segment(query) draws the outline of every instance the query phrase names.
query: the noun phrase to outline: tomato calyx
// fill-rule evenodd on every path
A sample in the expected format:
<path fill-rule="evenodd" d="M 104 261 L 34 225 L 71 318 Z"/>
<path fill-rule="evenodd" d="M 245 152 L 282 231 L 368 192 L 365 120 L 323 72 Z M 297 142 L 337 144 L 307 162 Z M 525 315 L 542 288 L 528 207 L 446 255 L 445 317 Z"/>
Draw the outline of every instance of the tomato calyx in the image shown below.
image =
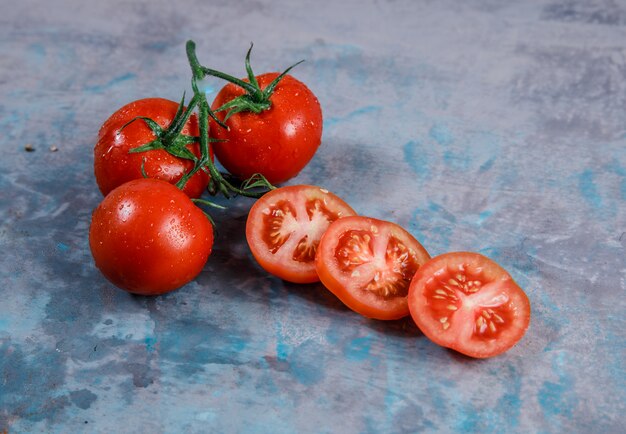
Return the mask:
<path fill-rule="evenodd" d="M 183 94 L 176 113 L 170 124 L 167 128 L 162 128 L 157 122 L 150 118 L 145 116 L 138 116 L 132 119 L 121 127 L 118 132 L 119 133 L 132 123 L 139 120 L 143 121 L 153 133 L 156 138 L 150 142 L 135 148 L 130 149 L 128 153 L 140 153 L 154 150 L 161 149 L 178 158 L 193 161 L 195 166 L 202 167 L 198 158 L 187 146 L 199 141 L 199 137 L 182 134 L 183 128 L 193 113 L 195 103 L 193 98 L 189 107 L 185 110 L 185 94 Z M 191 177 L 197 170 L 192 170 L 184 174 L 175 186 L 182 190 Z M 148 177 L 145 172 L 142 164 L 141 170 L 144 177 Z"/>
<path fill-rule="evenodd" d="M 228 110 L 222 122 L 226 122 L 233 114 L 249 111 L 257 114 L 269 109 L 271 106 L 270 98 L 274 92 L 279 82 L 296 66 L 304 62 L 304 59 L 290 66 L 279 75 L 268 85 L 262 90 L 252 69 L 250 62 L 250 57 L 253 46 L 252 42 L 245 57 L 245 66 L 248 78 L 248 82 L 225 73 L 209 68 L 201 67 L 204 74 L 223 79 L 244 89 L 246 93 L 231 100 L 215 110 L 217 112 Z"/>

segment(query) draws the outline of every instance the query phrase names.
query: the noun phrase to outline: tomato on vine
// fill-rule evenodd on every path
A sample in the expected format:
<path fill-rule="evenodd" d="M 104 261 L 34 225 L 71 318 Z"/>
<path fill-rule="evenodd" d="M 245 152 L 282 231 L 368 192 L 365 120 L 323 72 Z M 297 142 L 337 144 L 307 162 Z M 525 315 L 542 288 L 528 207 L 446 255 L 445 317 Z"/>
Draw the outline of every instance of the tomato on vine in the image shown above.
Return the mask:
<path fill-rule="evenodd" d="M 190 112 L 184 112 L 183 106 L 167 99 L 157 98 L 146 98 L 129 103 L 118 110 L 106 120 L 100 129 L 98 141 L 94 149 L 94 171 L 97 183 L 102 194 L 106 196 L 110 191 L 128 181 L 145 177 L 160 179 L 173 184 L 179 183 L 186 173 L 190 172 L 194 166 L 194 160 L 200 158 L 201 151 L 198 141 L 198 118 Z M 184 193 L 193 198 L 197 198 L 206 190 L 209 180 L 208 174 L 203 170 L 197 170 L 182 186 Z"/>
<path fill-rule="evenodd" d="M 218 93 L 211 106 L 215 114 L 228 128 L 211 127 L 211 137 L 217 140 L 213 145 L 216 157 L 229 172 L 242 180 L 260 172 L 270 183 L 280 184 L 294 177 L 307 165 L 321 144 L 322 128 L 322 111 L 318 99 L 308 87 L 288 73 L 297 63 L 282 73 L 268 73 L 255 76 L 250 65 L 251 46 L 246 56 L 247 79 L 240 79 L 209 68 L 203 68 L 204 73 L 230 81 Z"/>
<path fill-rule="evenodd" d="M 165 181 L 143 178 L 125 183 L 111 191 L 93 212 L 89 235 L 90 248 L 97 267 L 107 279 L 117 286 L 132 293 L 144 295 L 156 295 L 166 293 L 182 286 L 194 279 L 201 271 L 211 253 L 213 241 L 213 228 L 207 216 L 179 189 Z"/>

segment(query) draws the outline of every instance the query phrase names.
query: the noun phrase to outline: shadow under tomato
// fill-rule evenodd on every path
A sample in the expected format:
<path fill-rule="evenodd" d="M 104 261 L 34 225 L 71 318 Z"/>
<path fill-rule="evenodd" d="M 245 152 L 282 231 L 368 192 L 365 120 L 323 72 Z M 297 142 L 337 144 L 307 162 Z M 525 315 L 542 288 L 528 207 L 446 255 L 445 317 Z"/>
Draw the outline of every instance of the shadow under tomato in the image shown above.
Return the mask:
<path fill-rule="evenodd" d="M 236 203 L 237 200 L 245 200 L 245 198 L 240 198 L 224 204 L 233 207 L 222 211 L 209 210 L 215 222 L 214 230 L 215 238 L 212 252 L 202 274 L 212 281 L 226 283 L 230 288 L 234 289 L 244 286 L 251 286 L 267 287 L 267 281 L 270 275 L 260 268 L 253 259 L 247 244 L 245 232 L 247 216 L 248 203 L 240 204 Z M 238 291 L 230 291 L 235 294 Z"/>
<path fill-rule="evenodd" d="M 417 338 L 425 338 L 425 336 L 415 324 L 410 316 L 401 319 L 388 321 L 376 320 L 372 319 L 363 322 L 363 325 L 377 332 L 395 336 L 397 337 L 410 339 Z"/>
<path fill-rule="evenodd" d="M 307 284 L 298 284 L 285 281 L 282 281 L 282 285 L 289 294 L 294 295 L 307 301 L 321 306 L 330 310 L 346 312 L 349 310 L 336 296 L 329 291 L 319 282 Z"/>
<path fill-rule="evenodd" d="M 474 363 L 476 364 L 485 362 L 489 360 L 489 359 L 471 357 L 458 352 L 458 351 L 448 348 L 446 348 L 446 350 L 451 357 L 456 361 L 462 363 Z"/>

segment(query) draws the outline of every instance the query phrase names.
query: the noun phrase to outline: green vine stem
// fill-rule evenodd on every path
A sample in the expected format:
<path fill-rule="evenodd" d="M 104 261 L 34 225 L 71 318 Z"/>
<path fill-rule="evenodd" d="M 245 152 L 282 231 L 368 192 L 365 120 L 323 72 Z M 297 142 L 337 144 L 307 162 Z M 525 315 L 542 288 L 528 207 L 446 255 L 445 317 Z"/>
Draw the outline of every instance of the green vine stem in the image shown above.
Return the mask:
<path fill-rule="evenodd" d="M 192 87 L 198 111 L 200 138 L 201 158 L 191 171 L 182 178 L 189 177 L 202 168 L 207 170 L 210 176 L 209 192 L 214 195 L 220 193 L 227 198 L 234 194 L 254 198 L 258 198 L 267 192 L 276 188 L 260 174 L 256 174 L 242 183 L 240 187 L 234 185 L 226 179 L 224 175 L 219 171 L 210 157 L 209 148 L 210 141 L 208 132 L 209 128 L 208 121 L 209 116 L 215 120 L 220 126 L 227 128 L 215 115 L 209 106 L 205 93 L 200 91 L 198 87 L 198 81 L 202 80 L 208 75 L 215 75 L 206 73 L 207 68 L 203 67 L 197 59 L 195 41 L 189 40 L 186 45 L 186 52 L 192 72 Z"/>
<path fill-rule="evenodd" d="M 179 179 L 175 185 L 182 190 L 191 177 L 201 170 L 210 175 L 208 190 L 211 195 L 223 194 L 227 199 L 234 195 L 258 198 L 267 192 L 276 188 L 262 174 L 255 174 L 247 180 L 237 182 L 230 174 L 223 174 L 218 170 L 210 156 L 210 143 L 218 140 L 209 137 L 209 127 L 208 118 L 210 117 L 222 128 L 229 128 L 215 114 L 210 107 L 205 93 L 200 91 L 197 83 L 208 75 L 220 77 L 219 72 L 204 67 L 199 63 L 195 51 L 195 45 L 194 41 L 188 41 L 186 47 L 187 55 L 192 71 L 192 82 L 193 96 L 185 109 L 185 93 L 181 100 L 176 113 L 170 125 L 165 129 L 152 119 L 142 116 L 136 117 L 121 127 L 120 131 L 133 122 L 141 119 L 151 129 L 155 136 L 154 140 L 136 148 L 131 149 L 129 153 L 138 153 L 156 149 L 162 149 L 177 157 L 193 161 L 194 166 Z M 196 109 L 198 113 L 199 137 L 182 134 L 183 128 Z M 200 145 L 200 157 L 198 158 L 187 146 L 198 141 Z M 222 207 L 209 201 L 194 199 L 194 202 L 216 208 Z M 145 159 L 143 159 L 141 168 L 143 177 L 147 177 L 144 168 Z M 257 81 L 253 80 L 255 92 L 260 91 Z M 252 71 L 249 65 L 249 50 L 246 63 L 250 75 Z M 251 84 L 238 80 L 245 86 Z M 205 72 L 212 71 L 212 75 Z"/>

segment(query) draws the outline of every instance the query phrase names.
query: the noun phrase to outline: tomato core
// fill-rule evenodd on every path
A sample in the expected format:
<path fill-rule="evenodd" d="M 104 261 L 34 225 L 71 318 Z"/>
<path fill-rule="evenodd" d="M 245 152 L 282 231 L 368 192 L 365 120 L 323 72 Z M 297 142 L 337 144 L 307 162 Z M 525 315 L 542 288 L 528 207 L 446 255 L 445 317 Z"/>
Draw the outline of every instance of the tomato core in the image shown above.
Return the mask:
<path fill-rule="evenodd" d="M 340 216 L 326 207 L 320 199 L 305 201 L 303 212 L 299 214 L 293 204 L 287 201 L 280 201 L 264 210 L 264 224 L 263 239 L 270 251 L 275 255 L 291 237 L 297 242 L 292 253 L 292 260 L 300 262 L 310 262 L 314 260 L 320 237 L 331 223 Z"/>
<path fill-rule="evenodd" d="M 412 277 L 419 266 L 415 253 L 410 251 L 401 241 L 394 237 L 389 237 L 383 257 L 377 257 L 374 252 L 373 241 L 369 231 L 353 230 L 345 233 L 341 236 L 335 251 L 335 257 L 342 271 L 351 273 L 351 277 L 362 278 L 362 274 L 360 268 L 367 264 L 368 269 L 373 270 L 373 275 L 363 286 L 363 291 L 368 291 L 386 299 L 397 297 L 406 297 L 408 293 L 408 288 Z"/>
<path fill-rule="evenodd" d="M 471 329 L 464 332 L 467 333 L 471 332 L 474 338 L 482 340 L 496 339 L 504 327 L 511 322 L 513 307 L 509 305 L 509 297 L 498 290 L 498 283 L 489 283 L 482 274 L 480 268 L 473 268 L 468 264 L 459 264 L 456 270 L 447 268 L 441 269 L 435 273 L 436 277 L 426 282 L 424 292 L 425 296 L 431 300 L 431 315 L 439 320 L 442 329 L 446 331 L 459 311 L 459 316 L 469 316 L 470 321 L 462 325 Z"/>

